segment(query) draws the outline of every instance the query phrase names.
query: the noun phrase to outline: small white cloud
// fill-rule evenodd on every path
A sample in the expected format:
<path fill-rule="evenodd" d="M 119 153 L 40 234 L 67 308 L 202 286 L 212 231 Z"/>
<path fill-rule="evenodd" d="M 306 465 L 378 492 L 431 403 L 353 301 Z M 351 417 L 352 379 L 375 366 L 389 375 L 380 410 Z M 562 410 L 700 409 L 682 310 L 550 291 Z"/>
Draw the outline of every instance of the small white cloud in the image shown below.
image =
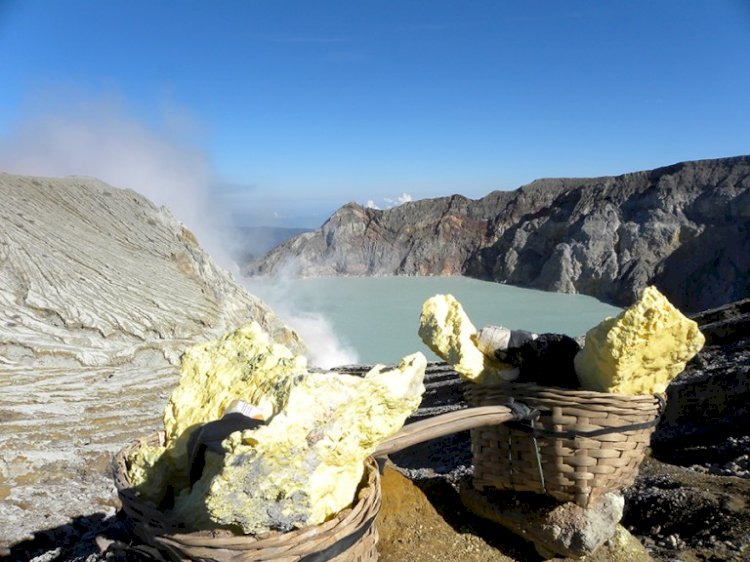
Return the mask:
<path fill-rule="evenodd" d="M 411 195 L 406 193 L 402 193 L 402 195 L 398 197 L 397 201 L 399 205 L 405 203 L 410 202 L 413 200 Z"/>
<path fill-rule="evenodd" d="M 273 212 L 273 217 L 276 219 L 280 218 L 280 214 L 276 211 Z"/>
<path fill-rule="evenodd" d="M 410 202 L 413 200 L 411 195 L 404 192 L 395 199 L 387 198 L 383 198 L 387 204 L 387 208 L 391 208 L 399 206 L 405 203 Z"/>
<path fill-rule="evenodd" d="M 371 209 L 380 210 L 380 206 L 379 208 L 372 199 L 370 199 L 365 203 L 365 207 Z"/>

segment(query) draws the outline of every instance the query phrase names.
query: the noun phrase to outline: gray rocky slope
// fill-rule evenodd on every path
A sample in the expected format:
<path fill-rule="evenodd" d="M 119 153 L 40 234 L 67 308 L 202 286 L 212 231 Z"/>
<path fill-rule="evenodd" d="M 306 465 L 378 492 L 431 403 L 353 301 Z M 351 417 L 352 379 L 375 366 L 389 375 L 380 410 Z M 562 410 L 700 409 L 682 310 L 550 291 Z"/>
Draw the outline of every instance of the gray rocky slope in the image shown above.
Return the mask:
<path fill-rule="evenodd" d="M 115 493 L 109 470 L 111 455 L 127 442 L 158 426 L 167 395 L 176 382 L 178 357 L 189 344 L 210 339 L 255 318 L 281 341 L 294 348 L 300 345 L 297 336 L 286 328 L 263 303 L 251 296 L 201 250 L 194 236 L 164 208 L 158 208 L 134 191 L 116 189 L 91 178 L 48 179 L 0 174 L 0 547 L 28 536 L 33 532 L 67 522 L 71 517 L 94 510 L 113 513 Z"/>
<path fill-rule="evenodd" d="M 350 203 L 336 211 L 318 231 L 305 233 L 283 244 L 262 259 L 246 265 L 245 272 L 250 275 L 273 274 L 291 265 L 299 275 L 463 275 L 544 290 L 587 294 L 617 305 L 629 305 L 642 287 L 655 283 L 676 306 L 686 311 L 704 310 L 750 295 L 750 155 L 722 159 L 687 162 L 648 171 L 591 179 L 542 179 L 513 191 L 495 191 L 476 201 L 457 195 L 408 203 L 389 210 L 374 210 Z"/>

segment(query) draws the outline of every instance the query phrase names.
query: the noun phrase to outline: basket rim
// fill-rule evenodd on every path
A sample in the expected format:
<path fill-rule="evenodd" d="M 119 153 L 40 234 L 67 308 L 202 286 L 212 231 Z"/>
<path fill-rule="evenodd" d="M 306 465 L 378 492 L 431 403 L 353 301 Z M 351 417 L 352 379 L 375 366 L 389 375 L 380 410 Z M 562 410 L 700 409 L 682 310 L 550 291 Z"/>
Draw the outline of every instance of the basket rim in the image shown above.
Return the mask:
<path fill-rule="evenodd" d="M 174 525 L 165 514 L 139 495 L 130 485 L 127 473 L 127 458 L 130 452 L 143 444 L 164 445 L 165 433 L 161 431 L 135 440 L 121 449 L 113 458 L 113 474 L 117 490 L 127 516 L 136 524 L 147 525 L 150 535 L 161 535 L 161 539 L 187 547 L 197 546 L 214 548 L 245 550 L 282 549 L 289 555 L 310 554 L 309 542 L 333 544 L 359 529 L 373 524 L 381 505 L 380 475 L 377 461 L 371 456 L 364 460 L 365 473 L 352 505 L 339 512 L 324 522 L 284 532 L 271 530 L 257 535 L 239 535 L 228 529 L 196 530 Z M 302 548 L 295 546 L 298 542 Z"/>
<path fill-rule="evenodd" d="M 534 408 L 547 411 L 553 407 L 574 408 L 632 416 L 633 415 L 661 416 L 666 405 L 666 394 L 638 395 L 623 395 L 584 390 L 577 390 L 543 386 L 532 383 L 516 383 L 510 382 L 499 385 L 482 385 L 466 382 L 463 388 L 464 395 L 471 406 L 475 403 L 504 403 L 510 401 L 523 402 L 527 401 L 534 402 Z"/>
<path fill-rule="evenodd" d="M 615 400 L 631 402 L 651 402 L 659 399 L 655 397 L 664 395 L 666 393 L 640 394 L 629 395 L 629 394 L 610 393 L 591 390 L 566 388 L 562 387 L 546 386 L 531 382 L 528 383 L 509 381 L 491 385 L 478 383 L 472 381 L 464 380 L 464 389 L 480 389 L 500 391 L 505 388 L 511 388 L 522 389 L 530 392 L 534 392 L 556 394 L 572 398 L 579 398 L 607 400 Z"/>

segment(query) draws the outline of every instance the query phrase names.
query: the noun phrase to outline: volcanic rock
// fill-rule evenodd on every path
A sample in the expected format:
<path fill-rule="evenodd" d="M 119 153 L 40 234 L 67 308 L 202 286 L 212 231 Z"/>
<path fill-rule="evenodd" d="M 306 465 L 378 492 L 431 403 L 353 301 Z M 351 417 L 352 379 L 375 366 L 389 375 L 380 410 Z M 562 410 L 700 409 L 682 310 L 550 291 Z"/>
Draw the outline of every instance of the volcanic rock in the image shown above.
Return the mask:
<path fill-rule="evenodd" d="M 473 513 L 500 524 L 533 543 L 540 554 L 548 558 L 561 555 L 577 558 L 589 555 L 615 536 L 623 513 L 624 501 L 623 496 L 616 492 L 608 492 L 586 509 L 571 502 L 559 503 L 534 494 L 517 494 L 513 492 L 493 490 L 480 491 L 472 487 L 468 481 L 463 481 L 460 491 L 462 500 Z"/>
<path fill-rule="evenodd" d="M 560 334 L 544 333 L 528 339 L 520 345 L 502 350 L 496 350 L 495 354 L 497 358 L 519 368 L 519 376 L 516 382 L 531 382 L 541 385 L 575 389 L 579 389 L 581 385 L 574 367 L 574 358 L 581 348 L 576 340 L 568 336 Z"/>
<path fill-rule="evenodd" d="M 667 388 L 667 404 L 660 423 L 653 437 L 656 452 L 674 458 L 674 453 L 680 451 L 683 458 L 705 462 L 706 458 L 716 461 L 725 455 L 717 455 L 715 449 L 721 447 L 728 437 L 743 437 L 748 435 L 748 421 L 750 414 L 750 298 L 703 312 L 692 317 L 698 324 L 706 339 L 706 344 L 699 354 L 688 363 L 685 370 Z"/>
<path fill-rule="evenodd" d="M 283 244 L 262 259 L 247 264 L 245 271 L 252 275 L 274 274 L 291 263 L 304 276 L 349 275 L 462 275 L 543 290 L 586 294 L 623 307 L 631 304 L 646 285 L 656 285 L 679 310 L 693 313 L 746 297 L 750 292 L 750 155 L 728 158 L 694 161 L 620 176 L 583 179 L 541 179 L 513 191 L 495 191 L 476 201 L 459 195 L 412 202 L 384 211 L 349 203 L 335 212 L 316 232 L 305 233 Z"/>

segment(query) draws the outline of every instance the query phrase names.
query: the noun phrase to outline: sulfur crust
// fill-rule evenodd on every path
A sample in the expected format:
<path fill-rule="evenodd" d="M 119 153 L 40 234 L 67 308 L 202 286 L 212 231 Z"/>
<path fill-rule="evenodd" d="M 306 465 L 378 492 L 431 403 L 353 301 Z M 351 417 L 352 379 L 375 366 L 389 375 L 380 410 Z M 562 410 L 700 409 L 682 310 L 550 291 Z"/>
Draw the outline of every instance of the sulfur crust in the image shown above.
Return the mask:
<path fill-rule="evenodd" d="M 205 456 L 204 476 L 190 488 L 183 489 L 175 498 L 174 507 L 170 514 L 172 519 L 183 524 L 188 522 L 194 529 L 211 529 L 221 526 L 212 519 L 205 505 L 205 499 L 209 492 L 213 477 L 221 472 L 223 465 L 223 456 L 215 453 L 207 452 Z"/>
<path fill-rule="evenodd" d="M 272 529 L 283 530 L 319 523 L 351 504 L 363 474 L 364 461 L 382 440 L 399 430 L 421 401 L 426 360 L 420 353 L 405 357 L 395 370 L 376 365 L 365 377 L 332 373 L 307 373 L 305 361 L 273 342 L 257 324 L 250 324 L 207 344 L 191 347 L 182 358 L 180 383 L 172 394 L 165 413 L 166 448 L 140 447 L 130 457 L 130 480 L 146 498 L 158 505 L 168 485 L 176 489 L 175 505 L 170 517 L 193 528 L 209 529 L 219 526 L 241 527 L 245 533 L 261 533 Z M 201 479 L 191 487 L 187 480 L 187 438 L 200 424 L 219 419 L 234 398 L 261 406 L 270 423 L 253 430 L 231 433 L 223 443 L 224 456 L 208 452 Z"/>
<path fill-rule="evenodd" d="M 215 340 L 188 348 L 181 358 L 179 382 L 170 397 L 164 413 L 165 447 L 157 449 L 165 454 L 157 459 L 156 449 L 141 446 L 130 455 L 128 476 L 136 488 L 148 499 L 158 504 L 168 484 L 179 491 L 188 486 L 188 472 L 187 443 L 192 432 L 201 424 L 221 418 L 228 405 L 237 398 L 260 406 L 265 416 L 270 417 L 282 407 L 290 389 L 298 376 L 306 372 L 306 361 L 304 357 L 295 355 L 285 347 L 275 343 L 257 322 L 251 322 Z"/>
<path fill-rule="evenodd" d="M 698 328 L 697 323 L 685 317 L 654 287 L 646 287 L 639 301 L 616 317 L 605 320 L 587 333 L 584 347 L 575 358 L 576 373 L 584 389 L 629 395 L 663 393 L 670 381 L 684 370 L 686 364 L 703 346 L 705 339 Z"/>
<path fill-rule="evenodd" d="M 457 299 L 449 294 L 438 294 L 425 301 L 422 308 L 418 333 L 423 342 L 437 355 L 453 366 L 458 373 L 468 380 L 479 383 L 490 384 L 506 382 L 508 371 L 514 367 L 502 363 L 484 354 L 475 344 L 477 331 Z"/>
<path fill-rule="evenodd" d="M 164 413 L 164 423 L 168 453 L 178 472 L 184 472 L 188 438 L 193 430 L 201 424 L 221 418 L 229 404 L 236 398 L 257 406 L 261 409 L 265 418 L 270 418 L 283 407 L 296 375 L 305 374 L 307 365 L 304 357 L 295 355 L 284 346 L 274 343 L 258 323 L 252 322 L 214 341 L 189 348 L 184 354 L 181 360 L 179 384 L 172 393 Z"/>
<path fill-rule="evenodd" d="M 377 366 L 365 378 L 331 373 L 311 373 L 290 392 L 287 407 L 266 426 L 231 436 L 224 444 L 227 451 L 222 472 L 213 479 L 206 504 L 213 520 L 225 524 L 240 525 L 246 533 L 257 533 L 272 528 L 284 529 L 321 523 L 351 504 L 363 474 L 364 461 L 375 449 L 380 442 L 400 429 L 408 416 L 418 407 L 424 390 L 423 381 L 426 359 L 418 353 L 403 359 L 398 368 L 386 371 Z"/>
<path fill-rule="evenodd" d="M 223 444 L 227 452 L 222 466 L 210 474 L 205 473 L 196 493 L 179 498 L 177 508 L 182 513 L 209 512 L 211 520 L 227 525 L 240 525 L 246 533 L 256 533 L 273 528 L 284 529 L 321 522 L 350 504 L 362 476 L 363 462 L 381 440 L 399 429 L 408 415 L 418 407 L 424 388 L 422 382 L 426 361 L 420 353 L 404 359 L 398 369 L 389 371 L 375 368 L 365 378 L 329 373 L 308 374 L 290 393 L 287 405 L 267 426 L 231 435 Z M 208 494 L 202 491 L 210 481 Z"/>
<path fill-rule="evenodd" d="M 169 466 L 164 461 L 163 455 L 165 451 L 164 447 L 153 446 L 142 444 L 132 452 L 129 458 L 128 478 L 132 485 L 142 497 L 155 504 L 159 504 L 162 498 L 170 478 Z"/>

